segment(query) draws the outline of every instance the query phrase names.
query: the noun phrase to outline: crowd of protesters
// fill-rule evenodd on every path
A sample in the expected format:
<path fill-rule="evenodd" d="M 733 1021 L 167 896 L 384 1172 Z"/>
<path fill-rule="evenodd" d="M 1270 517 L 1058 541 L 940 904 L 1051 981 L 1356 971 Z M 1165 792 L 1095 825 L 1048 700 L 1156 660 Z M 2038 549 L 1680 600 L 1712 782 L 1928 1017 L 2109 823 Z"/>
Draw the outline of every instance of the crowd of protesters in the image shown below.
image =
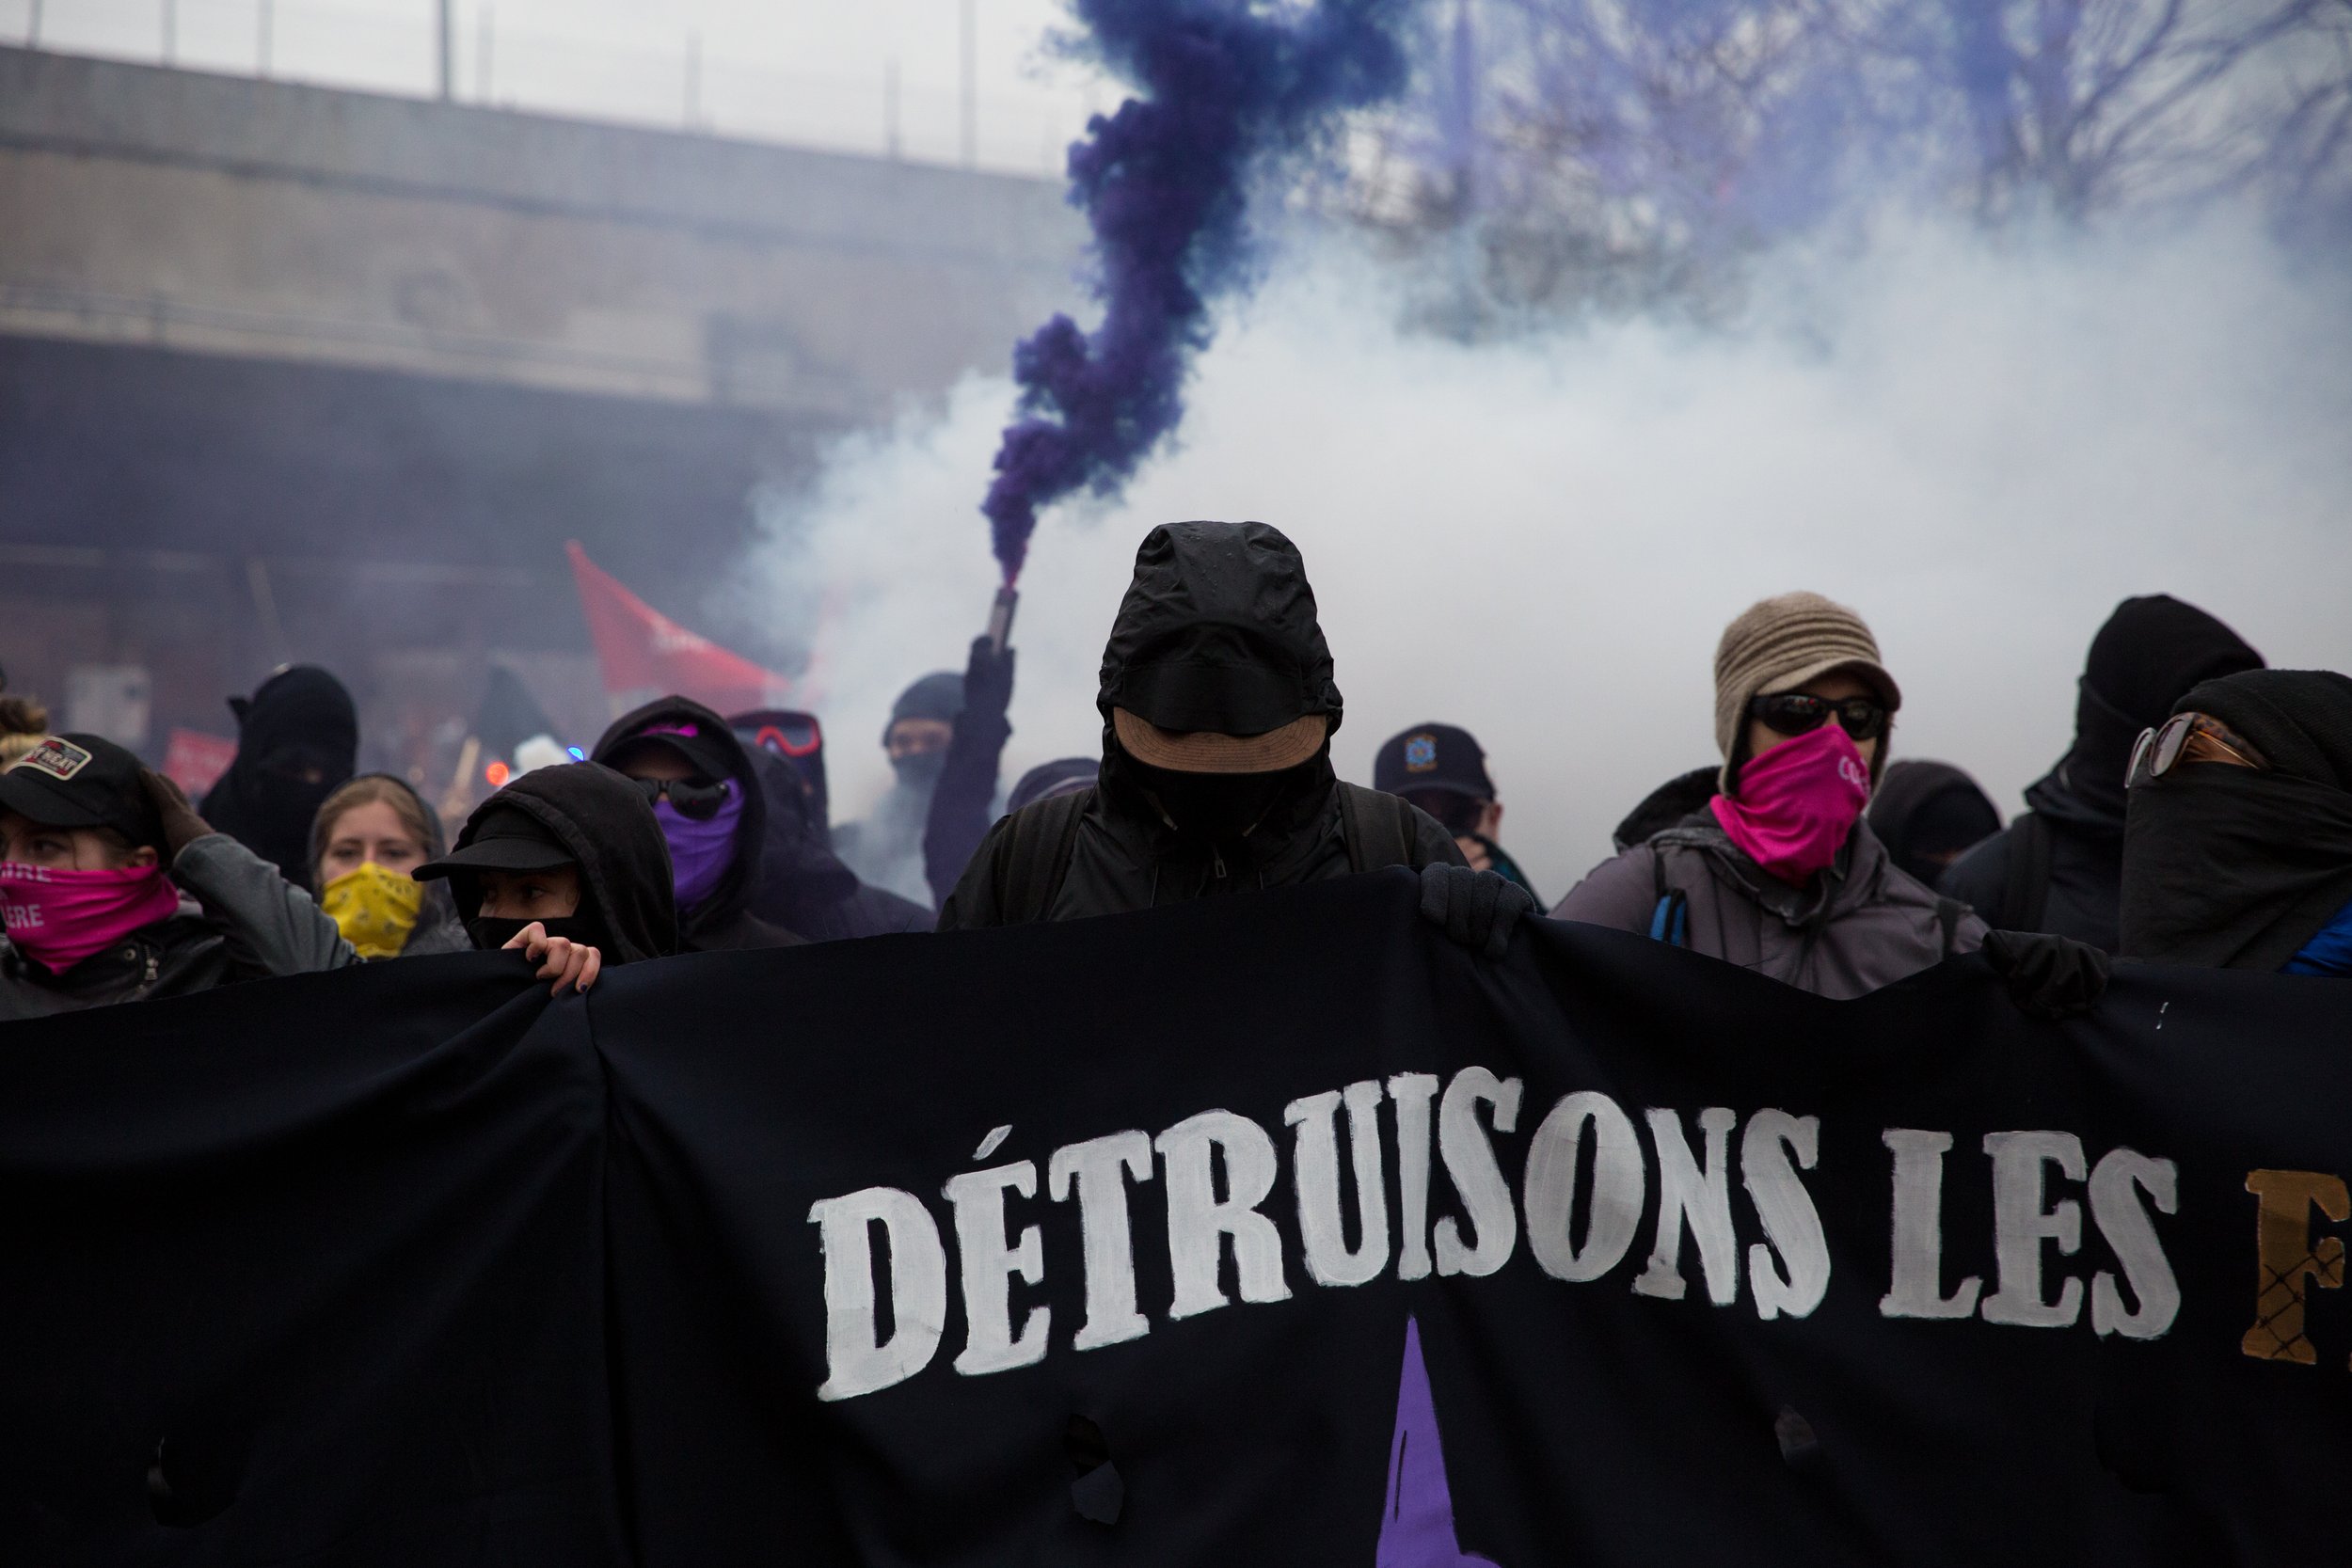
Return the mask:
<path fill-rule="evenodd" d="M 906 689 L 881 739 L 897 777 L 864 821 L 832 826 L 815 721 L 784 711 L 727 716 L 675 694 L 619 718 L 582 760 L 524 771 L 469 813 L 451 843 L 430 801 L 392 774 L 357 774 L 358 710 L 335 675 L 312 665 L 283 668 L 231 705 L 240 725 L 237 758 L 199 807 L 126 749 L 89 734 L 54 734 L 39 702 L 0 690 L 0 1021 L 199 990 L 234 981 L 469 949 L 510 949 L 554 990 L 590 987 L 604 967 L 670 955 L 1092 916 L 1404 866 L 1420 876 L 1422 912 L 1452 941 L 1492 958 L 1544 907 L 1502 841 L 1503 808 L 1478 739 L 1454 724 L 1415 724 L 1378 748 L 1371 789 L 1338 780 L 1329 751 L 1345 708 L 1301 554 L 1268 525 L 1194 522 L 1151 530 L 1101 664 L 1101 752 L 1034 768 L 997 801 L 1014 655 L 983 637 L 961 673 L 932 673 Z M 1637 932 L 1835 999 L 1857 996 L 1958 956 L 1981 952 L 2029 1012 L 2061 1018 L 2096 1006 L 2112 958 L 2322 975 L 2352 975 L 2352 677 L 2272 669 L 2228 626 L 2166 594 L 2126 599 L 2090 641 L 2072 741 L 2009 825 L 1962 768 L 1891 754 L 1903 691 L 1860 614 L 1812 593 L 1763 598 L 1726 626 L 1714 657 L 1716 762 L 1663 783 L 1615 831 L 1616 853 L 1565 893 L 1549 914 Z"/>

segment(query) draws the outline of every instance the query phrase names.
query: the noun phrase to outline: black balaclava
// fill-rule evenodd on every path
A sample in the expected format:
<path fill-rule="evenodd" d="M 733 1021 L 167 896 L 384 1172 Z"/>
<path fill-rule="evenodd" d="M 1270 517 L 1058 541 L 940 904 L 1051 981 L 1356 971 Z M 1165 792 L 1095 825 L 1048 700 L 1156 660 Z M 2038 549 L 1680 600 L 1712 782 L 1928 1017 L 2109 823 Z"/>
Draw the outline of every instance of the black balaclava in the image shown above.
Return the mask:
<path fill-rule="evenodd" d="M 2257 747 L 2271 767 L 2262 771 L 2220 763 L 2186 763 L 2132 791 L 2123 854 L 2121 956 L 2137 959 L 2276 972 L 2352 900 L 2352 679 L 2336 673 L 2261 670 L 2203 683 L 2181 699 L 2179 711 L 2204 713 Z"/>
<path fill-rule="evenodd" d="M 549 922 L 550 934 L 571 936 L 599 947 L 608 965 L 675 954 L 679 942 L 667 840 L 637 784 L 601 764 L 583 762 L 537 768 L 514 780 L 477 808 L 459 833 L 455 847 L 462 850 L 473 843 L 484 821 L 495 812 L 517 810 L 579 865 L 582 891 L 581 907 L 563 931 Z M 477 945 L 501 945 L 522 923 L 505 928 L 499 942 L 485 942 L 493 932 L 479 919 L 479 884 L 470 876 L 452 879 L 459 914 Z"/>
<path fill-rule="evenodd" d="M 1119 746 L 1110 715 L 1120 707 L 1167 731 L 1262 735 L 1313 714 L 1325 718 L 1327 735 L 1340 727 L 1344 708 L 1300 552 L 1278 529 L 1257 522 L 1190 521 L 1153 528 L 1138 547 L 1134 574 L 1105 647 L 1097 703 L 1105 723 L 1102 787 L 1118 799 L 1129 789 L 1148 791 L 1181 834 L 1218 842 L 1238 841 L 1253 828 L 1286 832 L 1327 798 L 1334 781 L 1327 746 L 1309 761 L 1288 769 L 1261 774 L 1201 774 L 1146 768 Z"/>
<path fill-rule="evenodd" d="M 890 730 L 905 720 L 929 720 L 952 724 L 961 717 L 965 705 L 963 675 L 944 670 L 925 675 L 907 688 L 895 702 L 882 739 L 887 746 Z M 946 764 L 946 749 L 943 747 L 926 752 L 893 759 L 893 768 L 901 787 L 927 792 L 935 785 Z"/>
<path fill-rule="evenodd" d="M 2001 830 L 2000 816 L 1989 797 L 1965 771 L 1946 763 L 1904 759 L 1890 764 L 1868 805 L 1867 816 L 1897 867 L 1931 887 L 1957 855 Z"/>
<path fill-rule="evenodd" d="M 310 888 L 309 845 L 316 813 L 328 796 L 355 774 L 358 736 L 356 707 L 348 691 L 335 675 L 315 665 L 294 665 L 278 670 L 248 698 L 229 699 L 240 727 L 238 752 L 230 768 L 205 799 L 199 812 L 207 823 L 277 865 L 288 881 Z"/>
<path fill-rule="evenodd" d="M 2094 638 L 2078 688 L 2076 735 L 2073 748 L 2053 775 L 2068 794 L 2120 832 L 2125 811 L 2124 774 L 2133 747 L 2143 729 L 2162 723 L 2186 691 L 2200 683 L 2264 666 L 2262 657 L 2222 622 L 2198 608 L 2164 594 L 2122 600 Z"/>

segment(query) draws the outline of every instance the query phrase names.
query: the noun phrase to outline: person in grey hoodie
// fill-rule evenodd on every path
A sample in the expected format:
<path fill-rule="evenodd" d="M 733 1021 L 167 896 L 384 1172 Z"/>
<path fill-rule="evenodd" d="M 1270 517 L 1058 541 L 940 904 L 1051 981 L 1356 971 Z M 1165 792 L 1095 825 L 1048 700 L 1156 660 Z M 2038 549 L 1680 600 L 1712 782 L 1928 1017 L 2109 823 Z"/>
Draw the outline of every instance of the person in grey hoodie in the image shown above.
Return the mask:
<path fill-rule="evenodd" d="M 93 735 L 48 736 L 0 777 L 0 914 L 9 938 L 0 954 L 0 1020 L 38 1017 L 99 1006 L 190 993 L 246 979 L 341 968 L 360 961 L 356 951 L 306 892 L 284 879 L 276 866 L 200 818 L 173 785 L 118 745 Z"/>
<path fill-rule="evenodd" d="M 1902 698 L 1860 616 L 1817 594 L 1799 593 L 1764 600 L 1736 618 L 1724 634 L 1715 657 L 1717 741 L 1724 758 L 1714 799 L 1592 871 L 1556 908 L 1553 915 L 1645 933 L 1835 999 L 1860 995 L 1982 944 L 1987 927 L 1964 905 L 1940 896 L 1897 867 L 1863 814 L 1883 768 L 1889 726 Z"/>

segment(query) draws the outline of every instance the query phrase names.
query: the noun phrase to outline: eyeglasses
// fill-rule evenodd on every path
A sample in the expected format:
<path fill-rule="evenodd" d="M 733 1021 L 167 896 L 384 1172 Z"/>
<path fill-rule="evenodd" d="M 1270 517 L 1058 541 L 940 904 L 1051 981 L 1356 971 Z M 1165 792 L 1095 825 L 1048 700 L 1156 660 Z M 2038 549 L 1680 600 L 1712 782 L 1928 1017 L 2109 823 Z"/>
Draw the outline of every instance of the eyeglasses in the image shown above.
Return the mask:
<path fill-rule="evenodd" d="M 644 796 L 649 805 L 658 803 L 666 796 L 675 809 L 683 816 L 696 820 L 707 820 L 715 816 L 728 797 L 732 786 L 728 781 L 702 784 L 685 781 L 639 778 L 632 781 Z"/>
<path fill-rule="evenodd" d="M 2217 720 L 2195 711 L 2173 715 L 2163 725 L 2145 729 L 2137 741 L 2127 766 L 2125 785 L 2128 790 L 2167 775 L 2181 762 L 2212 762 L 2266 770 L 2270 765 L 2256 748 Z"/>
<path fill-rule="evenodd" d="M 1833 700 L 1800 692 L 1756 696 L 1748 703 L 1747 713 L 1782 736 L 1800 736 L 1820 728 L 1834 714 L 1851 739 L 1859 742 L 1877 738 L 1884 733 L 1889 715 L 1885 705 L 1866 696 Z"/>

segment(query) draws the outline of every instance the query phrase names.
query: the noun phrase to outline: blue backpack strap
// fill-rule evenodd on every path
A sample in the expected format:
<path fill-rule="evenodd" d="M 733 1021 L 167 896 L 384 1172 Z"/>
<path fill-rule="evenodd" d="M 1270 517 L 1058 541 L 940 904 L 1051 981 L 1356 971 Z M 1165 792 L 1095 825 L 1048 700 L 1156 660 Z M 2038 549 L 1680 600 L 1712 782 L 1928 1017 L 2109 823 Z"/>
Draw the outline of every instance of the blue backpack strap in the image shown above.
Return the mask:
<path fill-rule="evenodd" d="M 1660 941 L 1677 947 L 1687 946 L 1687 896 L 1681 892 L 1671 887 L 1667 881 L 1662 852 L 1652 847 L 1654 884 L 1658 895 L 1647 933 L 1651 940 Z"/>

